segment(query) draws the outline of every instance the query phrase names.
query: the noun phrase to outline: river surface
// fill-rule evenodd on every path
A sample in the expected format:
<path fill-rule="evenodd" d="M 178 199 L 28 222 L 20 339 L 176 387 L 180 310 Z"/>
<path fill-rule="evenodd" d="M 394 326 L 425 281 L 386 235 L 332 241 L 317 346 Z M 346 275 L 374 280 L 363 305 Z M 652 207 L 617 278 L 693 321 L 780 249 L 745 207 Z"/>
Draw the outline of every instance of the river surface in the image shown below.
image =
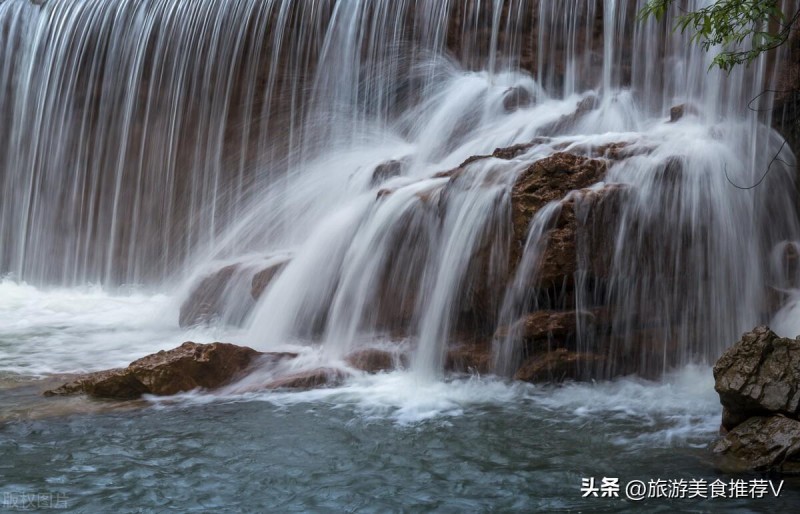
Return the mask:
<path fill-rule="evenodd" d="M 546 387 L 506 382 L 493 377 L 457 376 L 431 383 L 408 371 L 356 376 L 336 388 L 302 392 L 269 392 L 229 395 L 195 393 L 131 402 L 112 402 L 74 398 L 42 398 L 39 392 L 62 380 L 59 374 L 118 366 L 157 350 L 177 346 L 184 338 L 205 342 L 235 339 L 240 333 L 214 328 L 190 331 L 175 328 L 170 296 L 139 293 L 112 296 L 97 288 L 43 290 L 6 281 L 0 285 L 0 454 L 0 493 L 6 510 L 52 505 L 72 512 L 323 512 L 626 511 L 793 511 L 800 503 L 800 483 L 787 479 L 778 499 L 771 492 L 763 498 L 626 499 L 622 489 L 618 498 L 583 497 L 582 479 L 619 478 L 623 488 L 631 480 L 743 480 L 762 478 L 717 472 L 706 447 L 718 430 L 720 408 L 708 366 L 688 366 L 655 383 L 631 377 L 607 382 Z"/>

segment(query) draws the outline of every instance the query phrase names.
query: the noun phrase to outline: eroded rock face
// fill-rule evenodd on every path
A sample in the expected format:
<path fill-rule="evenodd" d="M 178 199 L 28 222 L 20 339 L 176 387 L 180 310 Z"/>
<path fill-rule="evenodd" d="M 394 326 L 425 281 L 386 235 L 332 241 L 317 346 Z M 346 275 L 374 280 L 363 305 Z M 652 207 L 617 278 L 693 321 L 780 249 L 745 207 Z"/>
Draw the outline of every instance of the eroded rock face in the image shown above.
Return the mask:
<path fill-rule="evenodd" d="M 562 152 L 559 152 L 535 162 L 519 175 L 513 187 L 511 196 L 512 208 L 513 241 L 511 255 L 512 262 L 517 263 L 521 256 L 521 250 L 524 246 L 530 221 L 537 212 L 549 202 L 564 199 L 571 191 L 586 188 L 602 180 L 607 170 L 606 160 L 584 157 Z M 565 274 L 575 267 L 573 263 L 572 268 L 565 270 Z M 569 256 L 574 257 L 574 249 Z"/>
<path fill-rule="evenodd" d="M 797 339 L 781 338 L 766 327 L 761 326 L 743 335 L 741 339 L 722 355 L 714 367 L 715 387 L 720 396 L 720 400 L 728 414 L 723 420 L 726 430 L 732 430 L 737 422 L 750 417 L 768 414 L 780 414 L 796 419 L 800 413 L 800 343 Z"/>
<path fill-rule="evenodd" d="M 734 471 L 763 471 L 795 474 L 800 473 L 800 407 L 800 339 L 781 338 L 763 325 L 747 333 L 721 356 L 714 368 L 715 388 L 719 394 L 723 408 L 721 432 L 724 436 L 715 442 L 711 448 L 723 469 Z"/>
<path fill-rule="evenodd" d="M 180 347 L 167 351 L 162 351 L 132 362 L 127 368 L 102 371 L 85 375 L 56 389 L 43 393 L 49 396 L 83 393 L 99 398 L 134 399 L 144 394 L 163 395 L 171 395 L 197 388 L 214 389 L 229 383 L 240 376 L 261 356 L 265 355 L 250 348 L 219 342 L 208 344 L 185 342 Z"/>
<path fill-rule="evenodd" d="M 768 471 L 792 474 L 800 473 L 800 421 L 780 416 L 752 417 L 737 426 L 724 437 L 713 443 L 712 450 L 717 456 L 722 458 L 721 466 L 730 471 Z"/>

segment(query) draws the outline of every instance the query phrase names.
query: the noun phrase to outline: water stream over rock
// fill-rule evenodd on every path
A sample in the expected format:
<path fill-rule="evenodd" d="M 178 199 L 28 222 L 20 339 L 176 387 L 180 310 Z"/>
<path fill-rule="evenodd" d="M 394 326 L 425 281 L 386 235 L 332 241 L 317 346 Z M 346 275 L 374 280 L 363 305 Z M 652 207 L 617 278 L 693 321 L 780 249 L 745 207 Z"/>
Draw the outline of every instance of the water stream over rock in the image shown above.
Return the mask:
<path fill-rule="evenodd" d="M 471 406 L 463 397 L 448 403 L 452 390 L 486 390 L 488 404 L 527 397 L 502 380 L 608 379 L 630 375 L 657 380 L 710 364 L 746 330 L 769 321 L 784 335 L 795 336 L 800 283 L 796 159 L 770 120 L 771 94 L 757 96 L 776 82 L 787 57 L 780 50 L 727 74 L 709 67 L 712 58 L 667 21 L 636 19 L 644 0 L 538 2 L 534 0 L 228 0 L 197 2 L 170 0 L 5 0 L 0 6 L 0 301 L 7 323 L 0 331 L 0 379 L 13 384 L 35 377 L 123 366 L 147 353 L 175 347 L 185 340 L 234 342 L 262 351 L 298 353 L 286 374 L 326 369 L 347 377 L 335 392 L 295 393 L 310 401 L 354 403 L 336 396 L 357 387 L 359 400 L 398 417 L 425 395 L 404 398 L 410 383 L 444 402 L 408 416 L 415 422 Z M 266 367 L 221 392 L 222 398 L 278 398 L 264 386 L 286 378 Z M 401 370 L 369 378 L 353 368 L 367 361 Z M 694 412 L 690 430 L 708 431 L 708 418 Z M 469 382 L 460 372 L 497 377 Z M 673 426 L 659 417 L 659 430 Z"/>

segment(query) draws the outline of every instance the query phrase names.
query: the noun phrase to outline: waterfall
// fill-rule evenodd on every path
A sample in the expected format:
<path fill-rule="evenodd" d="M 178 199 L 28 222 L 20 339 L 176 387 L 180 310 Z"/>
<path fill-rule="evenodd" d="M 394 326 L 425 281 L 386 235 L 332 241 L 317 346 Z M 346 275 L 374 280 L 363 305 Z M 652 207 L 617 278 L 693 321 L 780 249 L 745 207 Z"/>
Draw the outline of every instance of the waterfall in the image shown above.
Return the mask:
<path fill-rule="evenodd" d="M 750 101 L 774 82 L 776 56 L 765 56 L 728 74 L 709 68 L 712 57 L 672 28 L 673 11 L 666 21 L 635 19 L 645 0 L 539 2 L 534 0 L 222 0 L 199 2 L 172 0 L 8 0 L 0 4 L 0 274 L 40 286 L 97 283 L 111 289 L 124 285 L 191 290 L 199 279 L 229 265 L 217 321 L 245 323 L 248 344 L 265 349 L 291 343 L 318 345 L 332 361 L 377 343 L 408 345 L 415 353 L 408 363 L 423 379 L 441 377 L 452 344 L 493 346 L 493 371 L 510 376 L 534 347 L 560 344 L 576 353 L 601 356 L 584 367 L 587 375 L 658 374 L 673 366 L 713 359 L 743 331 L 775 314 L 768 291 L 794 286 L 781 273 L 785 251 L 799 242 L 794 156 L 770 125 L 767 94 L 753 110 Z M 538 312 L 574 320 L 567 336 L 526 342 L 525 327 Z M 566 271 L 554 279 L 544 272 L 551 251 L 563 243 L 574 253 Z M 558 173 L 565 153 L 582 174 L 537 185 L 542 173 Z M 250 289 L 259 270 L 281 263 L 253 301 Z M 568 229 L 575 235 L 569 241 L 557 239 Z M 537 209 L 520 209 L 520 197 Z M 527 178 L 539 189 L 522 190 Z"/>

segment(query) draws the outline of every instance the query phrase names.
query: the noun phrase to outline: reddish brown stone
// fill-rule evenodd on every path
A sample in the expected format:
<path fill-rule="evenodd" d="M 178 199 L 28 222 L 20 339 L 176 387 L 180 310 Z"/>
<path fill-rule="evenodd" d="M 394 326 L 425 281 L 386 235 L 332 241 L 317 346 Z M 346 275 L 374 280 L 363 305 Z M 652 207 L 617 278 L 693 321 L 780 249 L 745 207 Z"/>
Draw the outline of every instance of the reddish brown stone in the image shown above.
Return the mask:
<path fill-rule="evenodd" d="M 226 343 L 199 344 L 187 341 L 179 347 L 168 351 L 162 351 L 132 362 L 127 368 L 102 371 L 81 376 L 73 381 L 58 388 L 44 393 L 49 396 L 83 393 L 96 397 L 122 399 L 134 399 L 144 394 L 171 395 L 197 388 L 212 389 L 217 388 L 230 382 L 244 373 L 261 353 L 249 348 Z"/>

